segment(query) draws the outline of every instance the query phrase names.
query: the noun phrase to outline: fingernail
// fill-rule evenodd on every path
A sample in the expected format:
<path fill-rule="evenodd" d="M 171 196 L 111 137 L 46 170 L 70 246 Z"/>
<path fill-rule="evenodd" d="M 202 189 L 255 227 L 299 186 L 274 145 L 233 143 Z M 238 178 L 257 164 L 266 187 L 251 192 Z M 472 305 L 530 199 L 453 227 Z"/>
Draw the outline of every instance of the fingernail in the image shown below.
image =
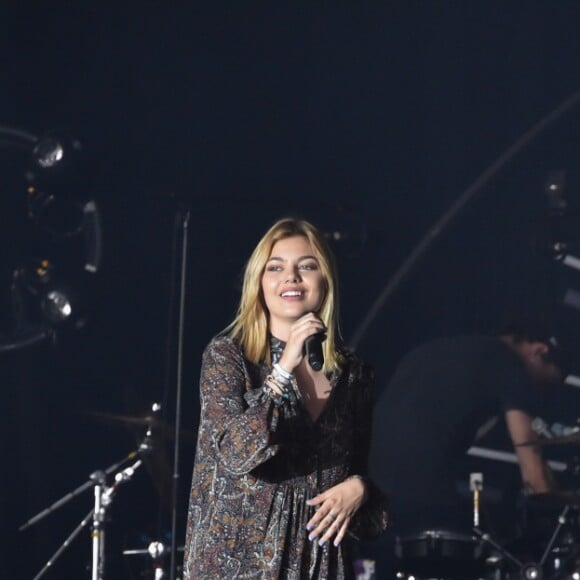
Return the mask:
<path fill-rule="evenodd" d="M 313 525 L 309 524 L 308 523 L 306 527 L 308 531 L 311 531 L 313 529 Z"/>
<path fill-rule="evenodd" d="M 309 540 L 310 541 L 314 541 L 316 540 L 316 536 L 312 534 L 311 535 L 310 534 L 308 538 Z"/>
<path fill-rule="evenodd" d="M 319 543 L 318 541 L 319 545 L 320 546 L 324 545 L 325 541 L 326 540 L 320 539 Z"/>
<path fill-rule="evenodd" d="M 336 540 L 333 543 L 334 546 L 337 547 L 339 546 L 340 542 Z"/>

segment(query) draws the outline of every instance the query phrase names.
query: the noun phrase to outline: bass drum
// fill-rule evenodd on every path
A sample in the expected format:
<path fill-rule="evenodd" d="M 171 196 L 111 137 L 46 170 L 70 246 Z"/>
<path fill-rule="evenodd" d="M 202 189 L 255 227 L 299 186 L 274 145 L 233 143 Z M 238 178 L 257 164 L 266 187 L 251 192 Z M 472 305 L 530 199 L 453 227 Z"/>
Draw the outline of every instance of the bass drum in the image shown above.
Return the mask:
<path fill-rule="evenodd" d="M 439 578 L 463 580 L 471 580 L 484 576 L 486 572 L 483 543 L 478 537 L 449 530 L 439 529 L 432 529 L 396 538 L 395 553 L 398 560 L 400 573 L 410 576 L 428 578 Z"/>

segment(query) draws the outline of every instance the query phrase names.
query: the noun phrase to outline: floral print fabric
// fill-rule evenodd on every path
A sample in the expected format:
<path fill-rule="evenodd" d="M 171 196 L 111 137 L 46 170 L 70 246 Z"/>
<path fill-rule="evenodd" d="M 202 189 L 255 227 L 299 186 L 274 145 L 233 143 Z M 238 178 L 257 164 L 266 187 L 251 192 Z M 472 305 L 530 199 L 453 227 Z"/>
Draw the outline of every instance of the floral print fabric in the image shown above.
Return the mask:
<path fill-rule="evenodd" d="M 373 375 L 369 367 L 352 354 L 345 353 L 345 363 L 340 373 L 330 377 L 332 391 L 319 418 L 314 422 L 299 401 L 295 406 L 277 405 L 268 395 L 263 381 L 271 368 L 265 364 L 253 365 L 245 359 L 240 348 L 229 337 L 221 336 L 212 340 L 203 354 L 200 386 L 201 414 L 187 523 L 183 580 L 225 579 L 348 579 L 354 577 L 349 550 L 351 537 L 346 537 L 338 548 L 329 542 L 322 546 L 308 540 L 306 525 L 315 510 L 306 501 L 352 474 L 366 475 L 371 428 Z M 368 481 L 368 499 L 351 521 L 349 531 L 356 536 L 374 535 L 385 529 L 387 524 L 386 497 Z M 285 344 L 272 338 L 272 357 L 276 362 Z"/>

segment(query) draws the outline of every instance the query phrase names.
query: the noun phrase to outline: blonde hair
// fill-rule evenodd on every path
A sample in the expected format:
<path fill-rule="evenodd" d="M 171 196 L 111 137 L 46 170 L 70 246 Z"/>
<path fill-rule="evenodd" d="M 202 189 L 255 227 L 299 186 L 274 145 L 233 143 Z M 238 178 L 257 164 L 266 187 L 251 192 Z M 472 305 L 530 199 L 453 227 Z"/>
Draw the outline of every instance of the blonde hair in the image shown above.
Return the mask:
<path fill-rule="evenodd" d="M 317 314 L 327 328 L 326 339 L 323 343 L 324 359 L 323 371 L 327 372 L 339 369 L 341 357 L 337 350 L 337 341 L 339 337 L 338 324 L 338 290 L 335 259 L 324 237 L 318 229 L 307 221 L 290 218 L 285 218 L 276 222 L 263 236 L 252 253 L 245 267 L 241 298 L 236 317 L 226 330 L 240 345 L 246 357 L 252 362 L 271 361 L 268 328 L 269 316 L 262 290 L 262 276 L 273 247 L 278 241 L 288 238 L 301 236 L 307 239 L 319 264 L 325 287 L 325 295 Z"/>

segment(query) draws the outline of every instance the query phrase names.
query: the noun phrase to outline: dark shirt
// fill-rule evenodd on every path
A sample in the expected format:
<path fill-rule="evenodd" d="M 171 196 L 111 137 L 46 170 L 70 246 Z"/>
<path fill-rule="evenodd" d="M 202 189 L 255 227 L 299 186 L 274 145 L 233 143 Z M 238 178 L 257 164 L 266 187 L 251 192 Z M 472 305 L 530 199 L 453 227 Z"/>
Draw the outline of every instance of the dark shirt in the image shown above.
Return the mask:
<path fill-rule="evenodd" d="M 456 490 L 456 481 L 469 482 L 466 451 L 474 442 L 478 429 L 491 417 L 516 409 L 531 413 L 535 404 L 534 388 L 525 368 L 516 355 L 497 338 L 485 337 L 457 337 L 437 340 L 416 348 L 403 359 L 376 406 L 371 456 L 371 475 L 390 497 L 392 517 L 395 528 L 402 531 L 430 527 L 469 527 L 471 514 Z"/>

